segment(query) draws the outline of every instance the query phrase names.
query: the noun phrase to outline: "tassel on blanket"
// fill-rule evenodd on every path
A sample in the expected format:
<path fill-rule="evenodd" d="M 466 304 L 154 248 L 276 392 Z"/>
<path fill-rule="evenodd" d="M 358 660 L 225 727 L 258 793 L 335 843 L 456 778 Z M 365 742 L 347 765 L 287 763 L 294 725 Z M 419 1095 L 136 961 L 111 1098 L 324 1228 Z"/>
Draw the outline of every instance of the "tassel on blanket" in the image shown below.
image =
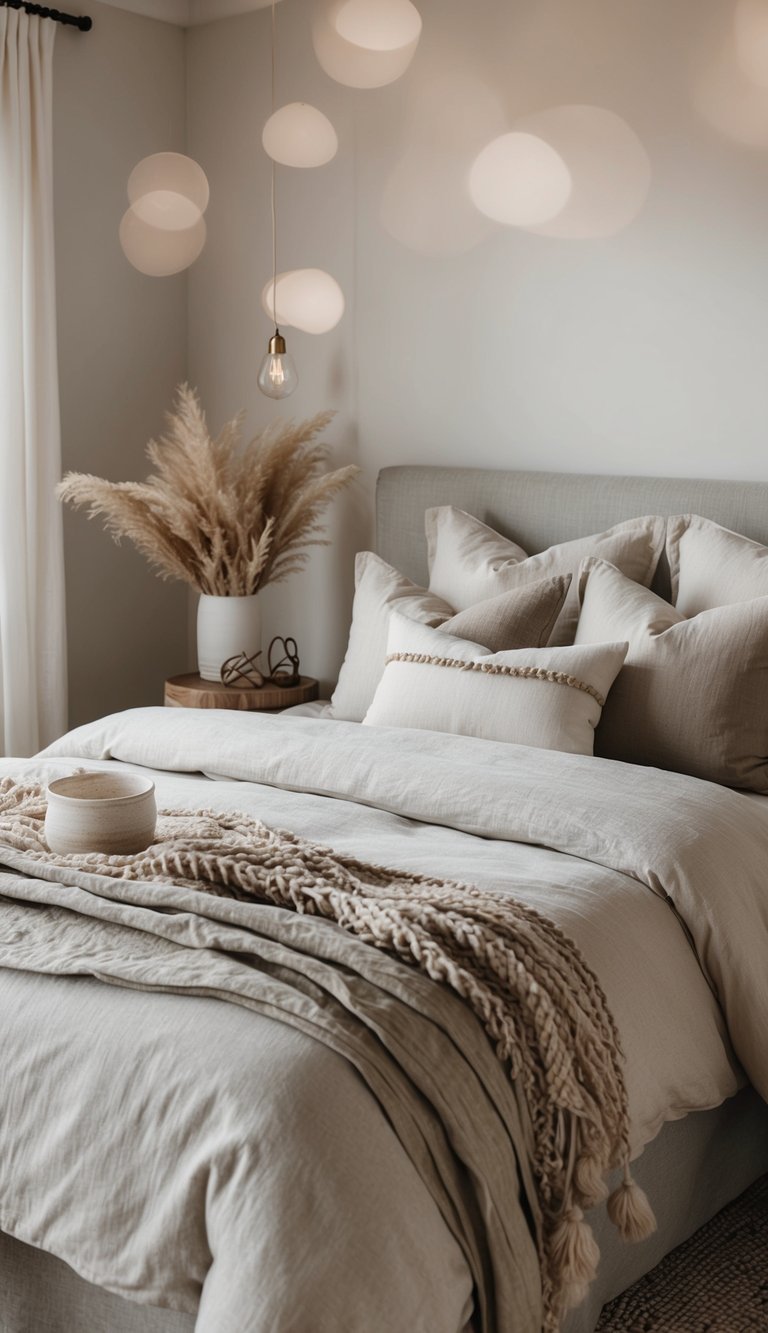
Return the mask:
<path fill-rule="evenodd" d="M 562 1216 L 551 1233 L 550 1242 L 550 1253 L 553 1269 L 559 1278 L 560 1300 L 565 1309 L 571 1308 L 582 1302 L 591 1281 L 595 1278 L 600 1252 L 591 1229 L 585 1220 L 581 1208 L 572 1205 Z"/>
<path fill-rule="evenodd" d="M 645 1239 L 656 1231 L 656 1220 L 645 1192 L 634 1182 L 627 1163 L 624 1169 L 624 1180 L 610 1196 L 607 1203 L 608 1216 L 617 1228 L 623 1240 L 633 1242 Z"/>
<path fill-rule="evenodd" d="M 573 1176 L 573 1181 L 578 1200 L 583 1208 L 592 1208 L 605 1200 L 608 1193 L 608 1188 L 605 1182 L 603 1168 L 599 1160 L 592 1156 L 586 1155 L 576 1161 Z"/>

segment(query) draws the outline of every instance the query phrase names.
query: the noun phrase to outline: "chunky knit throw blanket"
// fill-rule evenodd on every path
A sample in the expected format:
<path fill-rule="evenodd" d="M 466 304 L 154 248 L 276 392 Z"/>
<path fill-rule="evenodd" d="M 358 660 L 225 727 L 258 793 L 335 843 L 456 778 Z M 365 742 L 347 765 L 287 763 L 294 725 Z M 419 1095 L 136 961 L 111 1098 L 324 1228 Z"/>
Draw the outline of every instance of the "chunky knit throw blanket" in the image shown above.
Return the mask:
<path fill-rule="evenodd" d="M 163 811 L 155 843 L 145 852 L 130 856 L 53 856 L 44 840 L 45 792 L 38 784 L 18 785 L 7 779 L 0 783 L 0 862 L 3 846 L 24 853 L 26 860 L 127 880 L 168 882 L 222 896 L 267 902 L 296 912 L 324 917 L 373 947 L 384 950 L 459 994 L 471 1007 L 523 1095 L 530 1122 L 531 1163 L 542 1217 L 538 1243 L 547 1331 L 557 1328 L 563 1310 L 582 1300 L 600 1255 L 582 1210 L 605 1198 L 604 1176 L 611 1167 L 624 1165 L 624 1180 L 608 1201 L 609 1213 L 625 1239 L 642 1239 L 655 1225 L 648 1203 L 628 1173 L 628 1111 L 618 1036 L 601 986 L 572 941 L 553 922 L 507 895 L 364 863 L 237 813 Z"/>

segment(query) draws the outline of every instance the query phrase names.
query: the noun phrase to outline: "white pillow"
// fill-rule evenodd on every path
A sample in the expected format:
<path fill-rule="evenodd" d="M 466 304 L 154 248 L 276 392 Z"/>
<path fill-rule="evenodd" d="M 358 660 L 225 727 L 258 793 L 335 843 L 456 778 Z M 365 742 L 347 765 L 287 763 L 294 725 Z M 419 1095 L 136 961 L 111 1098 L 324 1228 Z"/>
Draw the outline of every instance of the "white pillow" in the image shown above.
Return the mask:
<path fill-rule="evenodd" d="M 666 520 L 657 516 L 645 516 L 620 523 L 604 532 L 552 546 L 542 553 L 528 557 L 520 547 L 471 515 L 450 505 L 426 510 L 425 519 L 430 574 L 429 591 L 460 609 L 547 576 L 571 574 L 574 579 L 561 614 L 550 639 L 552 645 L 573 643 L 579 612 L 576 576 L 582 560 L 595 555 L 612 563 L 631 579 L 646 586 L 650 585 L 665 541 Z"/>
<path fill-rule="evenodd" d="M 490 654 L 484 647 L 415 622 L 394 610 L 390 616 L 386 666 L 364 724 L 425 729 L 589 755 L 593 753 L 594 733 L 606 697 L 627 653 L 627 643 L 600 644 L 596 646 L 526 649 Z"/>
<path fill-rule="evenodd" d="M 361 722 L 370 704 L 384 669 L 390 611 L 395 607 L 413 620 L 435 626 L 442 625 L 456 636 L 482 642 L 493 651 L 547 643 L 570 586 L 570 576 L 542 579 L 523 588 L 482 602 L 455 615 L 451 605 L 416 585 L 373 553 L 359 554 L 356 561 L 356 591 L 347 652 L 332 701 L 330 717 Z"/>
<path fill-rule="evenodd" d="M 421 588 L 371 551 L 357 554 L 355 565 L 356 588 L 353 606 L 353 616 L 346 654 L 332 698 L 330 716 L 339 720 L 362 721 L 383 671 L 390 611 L 394 605 L 406 610 L 412 620 L 437 626 L 451 616 L 453 610 L 444 600 Z"/>
<path fill-rule="evenodd" d="M 768 595 L 768 548 L 699 515 L 672 516 L 668 522 L 667 551 L 673 604 L 683 616 L 690 618 L 704 611 Z"/>

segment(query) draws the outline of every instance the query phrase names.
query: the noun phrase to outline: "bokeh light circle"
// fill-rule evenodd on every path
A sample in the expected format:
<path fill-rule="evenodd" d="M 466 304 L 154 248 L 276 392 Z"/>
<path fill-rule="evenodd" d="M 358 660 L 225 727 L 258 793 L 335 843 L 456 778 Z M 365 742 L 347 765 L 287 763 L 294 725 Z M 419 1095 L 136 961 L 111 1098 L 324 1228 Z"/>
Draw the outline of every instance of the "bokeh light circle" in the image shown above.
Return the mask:
<path fill-rule="evenodd" d="M 155 190 L 139 197 L 132 206 L 133 212 L 148 225 L 169 231 L 184 230 L 194 225 L 202 215 L 198 206 L 186 196 L 171 190 Z"/>
<path fill-rule="evenodd" d="M 312 27 L 312 41 L 317 59 L 325 73 L 335 81 L 345 86 L 361 89 L 371 89 L 388 85 L 402 76 L 408 68 L 416 51 L 419 40 L 418 34 L 404 45 L 389 49 L 379 49 L 350 41 L 342 35 L 337 26 L 338 15 L 343 10 L 343 0 L 337 0 L 330 8 L 317 12 Z"/>
<path fill-rule="evenodd" d="M 286 271 L 277 275 L 276 284 L 276 321 L 279 326 L 292 327 L 311 334 L 320 334 L 328 332 L 338 324 L 344 313 L 345 301 L 341 287 L 332 275 L 323 270 L 312 268 Z M 273 286 L 271 278 L 264 286 L 261 296 L 262 307 L 269 318 L 273 320 Z"/>
<path fill-rule="evenodd" d="M 156 193 L 178 195 L 188 200 L 197 210 L 198 216 L 204 214 L 209 202 L 209 185 L 205 173 L 198 163 L 184 155 L 172 152 L 163 152 L 146 157 L 135 166 L 128 179 L 128 198 L 131 205 L 135 207 L 143 197 Z"/>
<path fill-rule="evenodd" d="M 734 37 L 736 58 L 746 76 L 760 88 L 768 88 L 768 0 L 737 0 L 734 15 Z"/>
<path fill-rule="evenodd" d="M 343 0 L 336 8 L 333 21 L 336 32 L 346 41 L 362 48 L 375 51 L 391 51 L 400 50 L 419 40 L 422 27 L 421 15 L 410 0 Z"/>
<path fill-rule="evenodd" d="M 614 112 L 598 106 L 575 104 L 557 106 L 525 116 L 514 128 L 540 137 L 556 151 L 565 163 L 571 176 L 571 191 L 564 207 L 549 221 L 530 224 L 529 229 L 543 235 L 573 240 L 605 238 L 619 233 L 637 217 L 646 201 L 652 180 L 651 162 L 645 147 L 629 124 Z"/>
<path fill-rule="evenodd" d="M 312 168 L 324 165 L 334 157 L 338 148 L 338 137 L 330 120 L 318 109 L 306 103 L 294 102 L 281 107 L 270 116 L 264 127 L 262 141 L 265 150 L 270 158 L 283 165 L 299 168 Z"/>
<path fill-rule="evenodd" d="M 174 230 L 164 229 L 152 226 L 139 217 L 133 208 L 129 208 L 123 216 L 119 230 L 120 242 L 127 259 L 139 272 L 152 277 L 169 276 L 180 272 L 189 267 L 200 256 L 206 240 L 206 220 L 200 215 L 192 227 Z"/>
<path fill-rule="evenodd" d="M 571 175 L 561 156 L 546 142 L 534 134 L 513 130 L 492 140 L 475 158 L 469 174 L 469 192 L 476 207 L 485 216 L 504 225 L 524 227 L 549 221 L 562 211 L 570 195 L 572 186 Z"/>

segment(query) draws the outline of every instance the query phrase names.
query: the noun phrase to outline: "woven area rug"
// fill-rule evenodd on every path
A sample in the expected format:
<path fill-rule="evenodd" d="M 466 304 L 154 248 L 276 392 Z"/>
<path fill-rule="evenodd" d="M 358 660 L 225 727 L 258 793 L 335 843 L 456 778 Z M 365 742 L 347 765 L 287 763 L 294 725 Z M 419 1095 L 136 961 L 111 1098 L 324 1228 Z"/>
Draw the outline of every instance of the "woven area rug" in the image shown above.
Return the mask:
<path fill-rule="evenodd" d="M 764 1176 L 623 1294 L 604 1307 L 595 1333 L 753 1333 L 768 1333 L 768 1176 Z"/>

